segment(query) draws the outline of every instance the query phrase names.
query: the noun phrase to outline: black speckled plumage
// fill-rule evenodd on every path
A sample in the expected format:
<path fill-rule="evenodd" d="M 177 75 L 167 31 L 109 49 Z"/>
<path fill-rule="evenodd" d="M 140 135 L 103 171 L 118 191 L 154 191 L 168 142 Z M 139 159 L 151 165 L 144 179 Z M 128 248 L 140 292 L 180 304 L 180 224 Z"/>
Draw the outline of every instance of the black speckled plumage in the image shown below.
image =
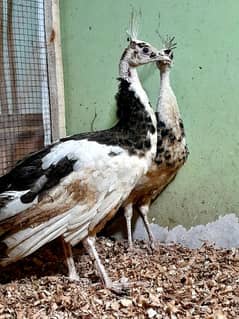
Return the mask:
<path fill-rule="evenodd" d="M 182 140 L 185 136 L 184 127 L 183 123 L 181 119 L 179 119 L 179 128 L 181 132 L 180 136 L 178 139 L 175 135 L 172 128 L 167 128 L 165 123 L 163 121 L 159 120 L 159 115 L 157 112 L 155 113 L 157 120 L 157 151 L 155 161 L 160 166 L 163 162 L 169 167 L 176 165 L 175 160 L 172 155 L 174 151 L 170 149 L 172 147 L 178 143 L 178 144 L 182 142 Z M 187 147 L 185 144 L 185 147 L 181 148 L 182 150 L 180 155 L 177 159 L 178 162 L 180 162 L 180 166 L 183 164 L 181 163 L 186 161 L 189 154 L 189 152 Z"/>
<path fill-rule="evenodd" d="M 66 176 L 73 171 L 73 167 L 76 160 L 71 160 L 66 157 L 63 157 L 56 165 L 52 165 L 46 170 L 40 169 L 42 173 L 46 178 L 45 177 L 45 182 L 41 187 L 34 189 L 34 188 L 21 197 L 21 199 L 23 203 L 27 203 L 32 202 L 35 198 L 40 192 L 45 191 L 56 185 L 57 185 L 61 178 L 65 177 Z"/>
<path fill-rule="evenodd" d="M 133 91 L 129 89 L 130 83 L 124 79 L 120 79 L 119 90 L 116 96 L 117 108 L 117 116 L 119 120 L 115 126 L 108 130 L 77 134 L 72 136 L 61 139 L 61 141 L 66 141 L 71 139 L 78 140 L 86 138 L 90 141 L 95 141 L 101 144 L 110 145 L 117 145 L 128 150 L 129 154 L 134 154 L 138 152 L 147 151 L 151 146 L 150 140 L 147 139 L 147 132 L 155 133 L 155 128 L 150 117 L 138 97 L 136 97 Z"/>
<path fill-rule="evenodd" d="M 15 167 L 8 173 L 0 178 L 0 193 L 10 190 L 17 190 L 15 191 L 25 190 L 29 189 L 35 182 L 43 173 L 43 171 L 41 167 L 42 163 L 42 158 L 48 154 L 54 144 L 52 144 L 37 152 L 30 154 L 22 160 L 18 161 Z"/>

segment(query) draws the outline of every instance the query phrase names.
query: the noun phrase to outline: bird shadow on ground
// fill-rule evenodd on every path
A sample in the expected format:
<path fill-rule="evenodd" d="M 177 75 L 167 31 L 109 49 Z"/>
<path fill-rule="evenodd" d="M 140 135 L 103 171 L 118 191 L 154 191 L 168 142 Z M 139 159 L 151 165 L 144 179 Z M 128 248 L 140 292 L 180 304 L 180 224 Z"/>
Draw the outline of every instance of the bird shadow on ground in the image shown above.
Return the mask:
<path fill-rule="evenodd" d="M 16 262 L 0 268 L 1 273 L 0 280 L 0 284 L 4 284 L 12 281 L 24 279 L 24 278 L 34 276 L 38 278 L 44 276 L 54 276 L 58 274 L 67 275 L 67 268 L 65 264 L 64 259 L 63 251 L 60 240 L 57 239 L 42 247 L 31 255 L 23 259 Z"/>

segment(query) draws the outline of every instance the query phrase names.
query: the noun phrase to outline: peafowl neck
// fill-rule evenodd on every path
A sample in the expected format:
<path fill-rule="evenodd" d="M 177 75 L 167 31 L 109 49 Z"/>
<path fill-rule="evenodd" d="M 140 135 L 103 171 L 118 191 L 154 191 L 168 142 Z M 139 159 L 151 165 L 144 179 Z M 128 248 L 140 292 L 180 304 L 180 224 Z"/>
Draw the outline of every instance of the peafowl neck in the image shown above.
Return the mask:
<path fill-rule="evenodd" d="M 167 129 L 173 129 L 175 135 L 181 135 L 181 128 L 180 123 L 182 122 L 181 119 L 179 110 L 176 97 L 171 86 L 170 79 L 170 65 L 165 64 L 160 67 L 160 87 L 159 96 L 157 104 L 157 109 L 156 109 L 158 120 L 164 124 Z"/>
<path fill-rule="evenodd" d="M 127 135 L 132 134 L 132 139 L 137 149 L 141 144 L 145 145 L 144 150 L 149 150 L 153 158 L 156 153 L 157 134 L 156 131 L 156 118 L 154 112 L 151 107 L 146 93 L 141 84 L 138 76 L 136 67 L 129 64 L 127 52 L 120 61 L 119 72 L 120 76 L 119 79 L 120 83 L 118 92 L 116 96 L 117 106 L 117 114 L 119 121 L 116 127 L 124 130 Z"/>
<path fill-rule="evenodd" d="M 176 165 L 182 165 L 186 161 L 188 154 L 188 150 L 186 144 L 184 129 L 183 123 L 181 119 L 177 102 L 175 95 L 172 88 L 170 84 L 170 65 L 161 65 L 160 68 L 160 89 L 159 100 L 158 98 L 156 117 L 157 115 L 157 132 L 158 136 L 157 145 L 157 155 L 154 161 L 159 164 L 165 163 L 167 165 L 172 167 Z"/>

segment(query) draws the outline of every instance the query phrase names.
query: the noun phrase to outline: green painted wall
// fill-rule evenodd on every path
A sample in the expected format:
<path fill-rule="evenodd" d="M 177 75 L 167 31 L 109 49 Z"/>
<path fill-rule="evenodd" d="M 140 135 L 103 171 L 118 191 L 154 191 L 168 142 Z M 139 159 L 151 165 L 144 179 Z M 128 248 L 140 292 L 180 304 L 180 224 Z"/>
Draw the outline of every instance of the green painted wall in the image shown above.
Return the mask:
<path fill-rule="evenodd" d="M 91 123 L 96 110 L 97 116 L 94 123 L 94 129 L 103 129 L 111 126 L 115 119 L 115 105 L 114 98 L 117 88 L 118 63 L 121 53 L 127 44 L 125 35 L 132 5 L 136 8 L 141 8 L 143 14 L 140 38 L 160 47 L 160 42 L 156 32 L 160 16 L 160 33 L 176 36 L 178 46 L 175 52 L 175 63 L 172 73 L 172 81 L 185 124 L 190 154 L 189 160 L 176 179 L 152 206 L 151 213 L 161 225 L 170 225 L 183 224 L 187 226 L 214 220 L 217 216 L 232 212 L 239 213 L 239 160 L 239 43 L 239 1 L 235 0 L 228 2 L 224 0 L 154 0 L 122 1 L 104 0 L 60 0 L 63 56 L 65 84 L 67 134 L 91 129 Z M 159 75 L 156 68 L 152 65 L 142 67 L 140 73 L 143 84 L 147 91 L 151 101 L 155 106 L 159 84 Z"/>

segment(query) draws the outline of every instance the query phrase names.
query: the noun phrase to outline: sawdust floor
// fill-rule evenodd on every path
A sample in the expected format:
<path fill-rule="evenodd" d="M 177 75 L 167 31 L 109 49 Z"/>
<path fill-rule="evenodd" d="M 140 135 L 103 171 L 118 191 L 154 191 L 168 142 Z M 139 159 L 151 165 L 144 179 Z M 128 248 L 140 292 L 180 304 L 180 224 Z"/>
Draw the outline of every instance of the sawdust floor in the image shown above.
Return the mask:
<path fill-rule="evenodd" d="M 126 276 L 130 281 L 141 282 L 141 285 L 131 288 L 127 295 L 118 296 L 103 288 L 96 275 L 92 263 L 81 247 L 74 249 L 77 268 L 82 280 L 77 283 L 68 281 L 66 277 L 66 268 L 61 256 L 60 242 L 56 242 L 40 250 L 32 256 L 1 270 L 0 301 L 0 318 L 90 318 L 161 318 L 165 319 L 186 318 L 214 318 L 218 319 L 229 318 L 239 318 L 239 249 L 229 250 L 218 250 L 210 246 L 204 245 L 201 249 L 193 250 L 177 245 L 164 246 L 159 244 L 157 251 L 151 254 L 144 242 L 136 242 L 136 252 L 127 252 L 127 242 L 115 242 L 102 238 L 97 241 L 97 248 L 111 277 L 115 280 Z"/>

